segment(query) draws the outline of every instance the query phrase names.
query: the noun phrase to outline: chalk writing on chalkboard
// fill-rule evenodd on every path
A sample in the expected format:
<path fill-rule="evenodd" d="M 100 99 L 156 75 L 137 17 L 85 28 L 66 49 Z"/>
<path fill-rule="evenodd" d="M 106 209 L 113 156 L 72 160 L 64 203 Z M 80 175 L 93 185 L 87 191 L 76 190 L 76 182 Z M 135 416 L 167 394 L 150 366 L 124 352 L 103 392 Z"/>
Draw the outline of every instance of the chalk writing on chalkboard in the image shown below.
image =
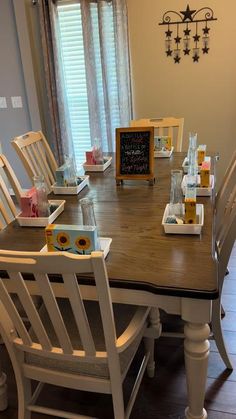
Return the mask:
<path fill-rule="evenodd" d="M 150 148 L 150 131 L 145 131 L 141 133 L 139 132 L 121 133 L 120 138 L 120 174 L 150 174 L 149 160 Z"/>
<path fill-rule="evenodd" d="M 133 127 L 135 128 L 120 128 L 116 130 L 116 180 L 131 179 L 141 179 L 154 180 L 154 176 L 153 172 L 154 162 L 153 144 L 154 140 L 153 127 L 139 128 Z"/>

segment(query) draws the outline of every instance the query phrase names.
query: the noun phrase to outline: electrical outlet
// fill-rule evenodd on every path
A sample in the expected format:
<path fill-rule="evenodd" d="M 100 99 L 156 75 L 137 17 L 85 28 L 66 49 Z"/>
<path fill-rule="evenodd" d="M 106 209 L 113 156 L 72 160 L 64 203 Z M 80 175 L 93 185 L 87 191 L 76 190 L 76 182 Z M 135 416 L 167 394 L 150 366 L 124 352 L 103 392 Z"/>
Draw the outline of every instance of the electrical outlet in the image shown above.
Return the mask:
<path fill-rule="evenodd" d="M 23 107 L 22 102 L 22 98 L 21 96 L 17 96 L 15 97 L 11 97 L 12 107 L 15 108 L 21 108 Z"/>
<path fill-rule="evenodd" d="M 0 108 L 7 108 L 7 106 L 6 97 L 0 97 Z"/>

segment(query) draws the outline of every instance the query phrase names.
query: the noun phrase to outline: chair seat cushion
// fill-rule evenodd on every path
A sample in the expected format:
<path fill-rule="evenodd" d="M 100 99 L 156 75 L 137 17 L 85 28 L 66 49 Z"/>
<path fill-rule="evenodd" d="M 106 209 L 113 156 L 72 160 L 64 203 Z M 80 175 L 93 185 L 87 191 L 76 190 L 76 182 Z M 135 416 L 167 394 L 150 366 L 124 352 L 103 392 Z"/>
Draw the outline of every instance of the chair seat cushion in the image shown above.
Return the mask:
<path fill-rule="evenodd" d="M 79 357 L 74 361 L 65 361 L 64 357 L 61 361 L 54 358 L 47 358 L 36 354 L 26 353 L 25 363 L 46 368 L 64 371 L 69 371 L 72 373 L 79 373 L 83 375 L 88 375 L 109 378 L 109 370 L 106 360 L 104 363 L 98 362 L 93 363 L 81 361 Z M 96 351 L 106 351 L 105 346 L 105 342 L 98 302 L 86 301 L 85 306 L 95 345 Z M 65 299 L 59 299 L 58 304 L 74 349 L 79 350 L 83 350 L 80 338 L 69 301 Z M 135 312 L 137 307 L 129 305 L 119 304 L 113 304 L 114 315 L 117 334 L 118 338 L 127 327 Z M 129 347 L 120 354 L 121 374 L 125 373 L 131 362 L 135 354 L 142 337 L 142 330 Z M 60 347 L 58 340 L 45 306 L 42 306 L 40 310 L 40 316 L 51 342 L 54 347 Z M 34 342 L 38 342 L 33 330 L 31 328 L 30 334 Z"/>

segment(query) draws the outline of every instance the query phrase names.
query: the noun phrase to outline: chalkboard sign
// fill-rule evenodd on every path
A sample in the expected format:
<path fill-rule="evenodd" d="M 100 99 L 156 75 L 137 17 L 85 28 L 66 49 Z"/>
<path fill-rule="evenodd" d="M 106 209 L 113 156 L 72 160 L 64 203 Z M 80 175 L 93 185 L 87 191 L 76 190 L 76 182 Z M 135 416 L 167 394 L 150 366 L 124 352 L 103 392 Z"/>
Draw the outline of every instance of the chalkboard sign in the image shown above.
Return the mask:
<path fill-rule="evenodd" d="M 154 181 L 154 127 L 133 127 L 131 128 L 122 128 L 116 129 L 116 179 L 118 184 L 125 179 L 148 179 L 151 185 Z"/>

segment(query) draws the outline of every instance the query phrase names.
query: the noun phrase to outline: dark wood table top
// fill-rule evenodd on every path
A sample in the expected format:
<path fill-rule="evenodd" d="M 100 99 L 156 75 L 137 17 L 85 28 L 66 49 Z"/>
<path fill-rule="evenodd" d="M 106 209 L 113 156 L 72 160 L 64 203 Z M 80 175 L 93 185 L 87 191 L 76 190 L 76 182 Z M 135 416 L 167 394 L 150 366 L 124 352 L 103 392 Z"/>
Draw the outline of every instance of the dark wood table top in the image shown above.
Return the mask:
<path fill-rule="evenodd" d="M 175 153 L 171 158 L 155 159 L 155 171 L 156 181 L 154 186 L 149 186 L 148 181 L 124 181 L 124 185 L 116 186 L 114 165 L 110 166 L 104 173 L 89 173 L 90 177 L 89 185 L 78 196 L 53 196 L 52 199 L 66 199 L 65 209 L 55 222 L 61 224 L 81 224 L 82 219 L 79 201 L 82 197 L 89 197 L 93 199 L 100 236 L 112 238 L 110 252 L 106 260 L 109 277 L 112 286 L 146 290 L 159 294 L 207 299 L 217 298 L 218 294 L 216 264 L 212 256 L 213 228 L 213 205 L 212 198 L 206 197 L 198 197 L 198 203 L 204 203 L 204 224 L 201 235 L 166 235 L 161 224 L 164 210 L 166 205 L 169 201 L 170 189 L 170 170 L 181 168 L 185 153 Z M 0 233 L 0 248 L 5 249 L 31 251 L 40 250 L 45 243 L 45 237 L 44 228 L 37 228 L 21 227 L 15 221 Z"/>

